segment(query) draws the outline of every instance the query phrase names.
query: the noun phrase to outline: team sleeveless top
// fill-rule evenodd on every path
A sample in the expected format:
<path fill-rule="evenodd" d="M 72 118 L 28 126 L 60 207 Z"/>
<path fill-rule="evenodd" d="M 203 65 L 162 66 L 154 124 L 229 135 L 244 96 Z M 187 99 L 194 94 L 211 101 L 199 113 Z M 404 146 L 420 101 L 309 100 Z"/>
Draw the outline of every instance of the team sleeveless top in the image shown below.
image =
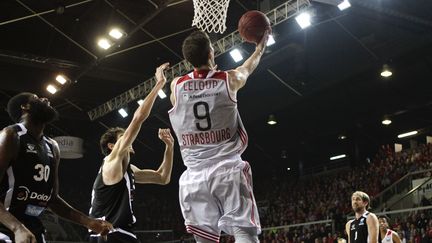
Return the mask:
<path fill-rule="evenodd" d="M 51 139 L 43 136 L 41 140 L 36 139 L 28 133 L 26 128 L 23 124 L 19 123 L 11 126 L 17 134 L 19 141 L 19 150 L 17 158 L 11 161 L 1 182 L 0 191 L 0 199 L 3 203 L 6 209 L 36 235 L 40 234 L 45 230 L 38 216 L 45 210 L 53 192 L 55 163 L 53 143 Z M 4 225 L 0 224 L 0 232 L 10 235 L 11 233 Z"/>
<path fill-rule="evenodd" d="M 389 229 L 387 229 L 387 231 L 383 239 L 381 239 L 381 235 L 380 234 L 379 237 L 379 242 L 384 243 L 393 243 L 392 235 L 393 231 Z M 381 232 L 379 233 L 381 234 Z"/>
<path fill-rule="evenodd" d="M 129 164 L 128 167 L 121 181 L 113 185 L 105 185 L 102 176 L 102 168 L 99 172 L 96 178 L 93 186 L 90 213 L 91 217 L 103 219 L 112 223 L 115 228 L 119 228 L 130 232 L 136 220 L 132 208 L 132 204 L 135 187 L 134 182 L 134 176 Z"/>
<path fill-rule="evenodd" d="M 170 121 L 178 140 L 182 157 L 185 165 L 189 168 L 195 168 L 204 165 L 208 163 L 212 163 L 241 154 L 245 150 L 247 146 L 248 137 L 239 114 L 235 95 L 229 91 L 229 77 L 227 72 L 202 70 L 192 72 L 178 79 L 175 85 L 175 105 L 169 112 Z"/>
<path fill-rule="evenodd" d="M 369 238 L 368 229 L 366 220 L 370 213 L 367 210 L 362 216 L 357 219 L 355 219 L 351 222 L 350 227 L 350 242 L 353 243 L 367 243 L 370 241 Z"/>

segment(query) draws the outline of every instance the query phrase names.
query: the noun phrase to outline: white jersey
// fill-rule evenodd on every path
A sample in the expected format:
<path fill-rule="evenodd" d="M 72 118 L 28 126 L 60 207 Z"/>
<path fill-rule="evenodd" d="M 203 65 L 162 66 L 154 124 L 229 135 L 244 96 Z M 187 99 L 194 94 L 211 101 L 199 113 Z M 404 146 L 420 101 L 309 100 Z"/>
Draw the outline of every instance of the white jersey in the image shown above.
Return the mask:
<path fill-rule="evenodd" d="M 195 71 L 178 79 L 175 86 L 175 105 L 169 112 L 170 120 L 180 146 L 180 149 L 184 163 L 188 168 L 192 168 L 205 165 L 207 163 L 213 163 L 240 154 L 246 149 L 248 137 L 241 120 L 237 107 L 236 96 L 229 91 L 229 77 L 227 72 L 201 70 L 203 71 Z"/>
<path fill-rule="evenodd" d="M 385 236 L 382 240 L 380 238 L 381 242 L 382 243 L 393 243 L 392 237 L 393 235 L 393 231 L 389 229 L 388 228 Z"/>

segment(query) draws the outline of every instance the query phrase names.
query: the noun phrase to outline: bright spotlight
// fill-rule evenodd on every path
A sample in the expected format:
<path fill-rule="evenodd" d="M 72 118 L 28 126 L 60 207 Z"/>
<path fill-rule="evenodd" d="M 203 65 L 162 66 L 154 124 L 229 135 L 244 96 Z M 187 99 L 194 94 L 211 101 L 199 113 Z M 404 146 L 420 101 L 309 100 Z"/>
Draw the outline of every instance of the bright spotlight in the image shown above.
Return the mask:
<path fill-rule="evenodd" d="M 340 154 L 342 155 L 338 155 L 336 156 L 330 157 L 330 160 L 334 160 L 341 159 L 346 157 L 346 154 Z"/>
<path fill-rule="evenodd" d="M 240 51 L 238 50 L 240 49 L 235 48 L 237 49 L 232 49 L 234 50 L 230 51 L 231 58 L 232 57 L 235 62 L 239 62 L 239 61 L 243 60 L 243 57 Z"/>
<path fill-rule="evenodd" d="M 302 13 L 295 18 L 297 22 L 302 29 L 306 28 L 311 25 L 310 19 L 311 17 L 309 13 L 305 12 Z"/>
<path fill-rule="evenodd" d="M 162 99 L 166 98 L 167 96 L 163 90 L 162 89 L 158 91 L 158 96 Z"/>
<path fill-rule="evenodd" d="M 392 73 L 388 65 L 383 65 L 383 68 L 380 74 L 381 76 L 386 78 L 392 76 Z"/>
<path fill-rule="evenodd" d="M 114 28 L 110 30 L 109 35 L 114 38 L 117 39 L 119 39 L 123 37 L 124 36 L 124 32 L 117 28 Z"/>
<path fill-rule="evenodd" d="M 67 81 L 68 80 L 64 77 L 66 76 L 61 75 L 57 75 L 56 77 L 56 81 L 62 85 L 64 85 Z"/>
<path fill-rule="evenodd" d="M 122 108 L 118 110 L 119 114 L 124 118 L 128 116 L 128 114 L 124 108 Z"/>
<path fill-rule="evenodd" d="M 110 48 L 112 45 L 111 41 L 109 41 L 109 40 L 105 38 L 102 38 L 98 40 L 98 44 L 100 48 L 101 46 L 101 48 L 106 50 Z"/>
<path fill-rule="evenodd" d="M 54 94 L 59 90 L 53 85 L 49 84 L 46 89 L 49 93 Z"/>
<path fill-rule="evenodd" d="M 383 121 L 382 119 L 382 124 L 385 125 L 389 125 L 393 122 L 389 119 L 384 119 Z"/>
<path fill-rule="evenodd" d="M 343 2 L 338 5 L 338 7 L 340 10 L 341 11 L 342 11 L 350 7 L 351 7 L 351 5 L 349 1 L 348 0 L 344 0 Z"/>
<path fill-rule="evenodd" d="M 266 46 L 270 46 L 274 44 L 275 44 L 275 40 L 273 36 L 274 35 L 269 35 L 268 40 L 266 44 Z"/>
<path fill-rule="evenodd" d="M 412 131 L 410 132 L 409 132 L 401 134 L 398 135 L 398 138 L 402 138 L 415 135 L 419 132 L 417 131 Z"/>

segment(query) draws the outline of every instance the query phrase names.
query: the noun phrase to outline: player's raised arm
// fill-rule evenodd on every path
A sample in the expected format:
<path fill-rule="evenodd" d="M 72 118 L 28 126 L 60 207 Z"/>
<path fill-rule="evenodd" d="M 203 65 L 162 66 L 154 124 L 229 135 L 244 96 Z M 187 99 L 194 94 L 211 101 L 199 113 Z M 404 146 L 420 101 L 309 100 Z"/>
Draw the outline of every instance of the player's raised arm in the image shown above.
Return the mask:
<path fill-rule="evenodd" d="M 174 140 L 170 132 L 170 129 L 159 129 L 159 138 L 166 144 L 163 160 L 158 170 L 140 169 L 133 165 L 131 167 L 134 173 L 136 183 L 145 184 L 149 183 L 156 184 L 165 185 L 170 182 L 173 162 L 173 146 Z"/>
<path fill-rule="evenodd" d="M 256 48 L 253 54 L 240 66 L 233 70 L 228 71 L 230 78 L 230 87 L 234 92 L 237 91 L 244 86 L 248 78 L 252 72 L 256 69 L 265 50 L 267 41 L 268 41 L 268 37 L 271 32 L 270 28 L 269 30 L 266 30 L 260 42 L 256 46 Z"/>
<path fill-rule="evenodd" d="M 157 96 L 158 91 L 163 88 L 166 82 L 166 78 L 164 74 L 164 70 L 169 67 L 169 63 L 164 63 L 156 69 L 155 77 L 156 79 L 156 84 L 144 100 L 144 101 L 138 108 L 135 112 L 131 122 L 125 131 L 124 135 L 118 140 L 113 149 L 109 157 L 115 157 L 130 147 L 136 138 L 140 130 L 142 124 L 148 117 L 153 106 L 155 100 Z"/>

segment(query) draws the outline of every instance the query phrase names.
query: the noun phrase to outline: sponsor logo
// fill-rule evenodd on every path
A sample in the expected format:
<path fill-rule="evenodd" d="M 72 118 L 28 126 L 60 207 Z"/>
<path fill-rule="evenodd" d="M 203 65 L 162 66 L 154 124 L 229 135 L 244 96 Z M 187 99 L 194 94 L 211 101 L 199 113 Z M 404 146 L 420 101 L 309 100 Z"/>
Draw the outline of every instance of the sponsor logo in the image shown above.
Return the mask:
<path fill-rule="evenodd" d="M 365 218 L 361 218 L 360 221 L 359 225 L 364 225 L 365 221 L 364 223 Z"/>
<path fill-rule="evenodd" d="M 27 187 L 23 186 L 19 186 L 18 189 L 17 195 L 16 199 L 20 201 L 25 201 L 27 200 L 30 193 L 30 191 Z"/>
<path fill-rule="evenodd" d="M 25 214 L 30 216 L 34 216 L 36 217 L 38 216 L 44 211 L 45 207 L 41 207 L 33 205 L 29 205 L 31 204 L 27 205 L 27 206 L 25 210 Z"/>
<path fill-rule="evenodd" d="M 45 201 L 45 202 L 49 201 L 49 200 L 51 196 L 52 195 L 39 194 L 35 192 L 31 192 L 30 197 L 30 199 L 35 199 L 41 201 Z"/>
<path fill-rule="evenodd" d="M 47 202 L 50 200 L 51 195 L 41 194 L 40 194 L 36 192 L 31 192 L 27 187 L 23 186 L 20 186 L 19 185 L 17 194 L 16 199 L 20 201 L 27 201 L 28 199 L 32 199 L 40 201 Z"/>
<path fill-rule="evenodd" d="M 36 149 L 35 151 L 35 146 L 36 145 L 27 143 L 27 147 L 26 152 L 29 153 L 37 153 Z"/>

